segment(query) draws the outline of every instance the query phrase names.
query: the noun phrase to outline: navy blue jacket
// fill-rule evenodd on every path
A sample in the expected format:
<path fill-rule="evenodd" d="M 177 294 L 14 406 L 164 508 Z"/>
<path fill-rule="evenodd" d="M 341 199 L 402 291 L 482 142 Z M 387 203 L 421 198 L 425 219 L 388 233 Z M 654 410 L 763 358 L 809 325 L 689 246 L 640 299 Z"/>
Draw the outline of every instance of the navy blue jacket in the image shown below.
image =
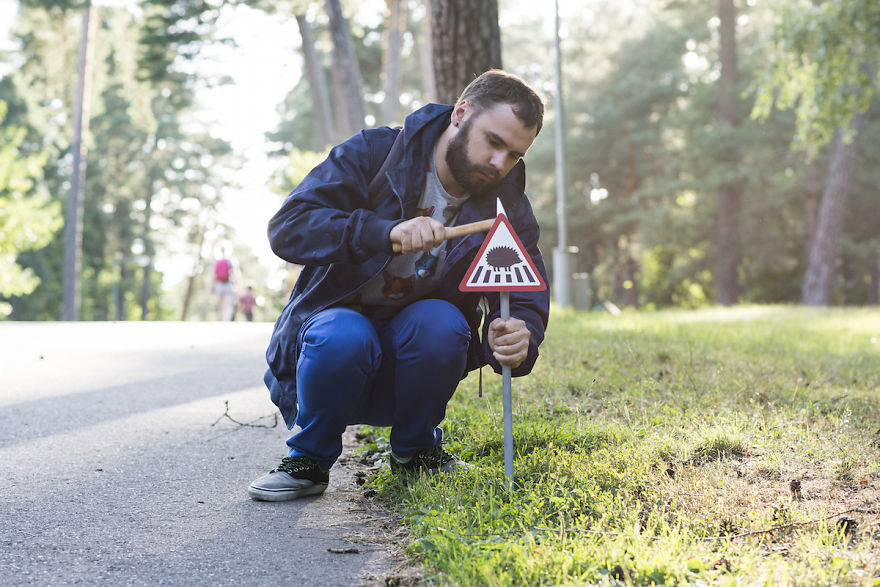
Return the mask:
<path fill-rule="evenodd" d="M 287 304 L 277 321 L 266 355 L 269 368 L 278 383 L 269 386 L 273 402 L 278 406 L 289 428 L 293 426 L 296 413 L 295 353 L 286 341 L 297 341 L 300 328 L 312 314 L 337 304 L 379 274 L 392 258 L 390 231 L 397 223 L 415 216 L 425 182 L 426 158 L 432 155 L 434 143 L 450 122 L 451 106 L 428 104 L 407 117 L 402 129 L 385 127 L 363 130 L 339 145 L 297 185 L 268 224 L 270 247 L 281 259 L 304 266 Z M 489 302 L 489 315 L 483 326 L 483 344 L 478 333 L 481 316 L 478 306 L 481 294 L 459 292 L 458 287 L 484 239 L 482 233 L 447 240 L 447 255 L 439 291 L 432 296 L 455 304 L 467 319 L 472 331 L 468 355 L 467 371 L 489 363 L 499 374 L 502 370 L 487 346 L 488 323 L 500 315 L 499 293 L 484 294 Z M 513 227 L 545 281 L 549 284 L 542 257 L 537 245 L 540 230 L 525 192 L 525 165 L 520 160 L 493 194 L 469 198 L 458 213 L 458 225 L 495 217 L 497 195 Z M 510 315 L 525 321 L 531 333 L 528 358 L 511 373 L 517 377 L 530 372 L 538 356 L 538 348 L 544 337 L 549 311 L 549 291 L 537 292 L 510 292 Z M 398 161 L 389 161 L 385 181 L 375 181 L 371 194 L 368 186 L 382 166 L 399 132 L 403 133 L 403 149 Z"/>

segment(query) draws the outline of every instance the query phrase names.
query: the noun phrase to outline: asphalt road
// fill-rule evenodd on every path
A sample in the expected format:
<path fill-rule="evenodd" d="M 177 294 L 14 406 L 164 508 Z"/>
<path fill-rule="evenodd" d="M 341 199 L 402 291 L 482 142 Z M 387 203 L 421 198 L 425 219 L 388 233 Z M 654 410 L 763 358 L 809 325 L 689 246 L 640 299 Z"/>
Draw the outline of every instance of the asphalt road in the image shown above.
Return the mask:
<path fill-rule="evenodd" d="M 329 488 L 323 496 L 282 503 L 254 502 L 245 493 L 250 482 L 279 463 L 289 434 L 262 384 L 263 354 L 272 324 L 248 323 L 131 323 L 0 323 L 0 585 L 382 585 L 402 569 L 399 544 L 403 530 L 376 504 L 364 497 L 354 481 L 354 458 L 333 467 Z"/>

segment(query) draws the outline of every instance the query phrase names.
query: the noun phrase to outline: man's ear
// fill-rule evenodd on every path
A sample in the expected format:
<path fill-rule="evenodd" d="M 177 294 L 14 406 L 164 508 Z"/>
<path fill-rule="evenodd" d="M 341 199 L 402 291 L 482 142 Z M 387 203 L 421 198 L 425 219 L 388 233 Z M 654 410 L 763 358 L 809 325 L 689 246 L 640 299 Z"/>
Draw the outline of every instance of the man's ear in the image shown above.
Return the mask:
<path fill-rule="evenodd" d="M 464 120 L 467 114 L 470 110 L 470 103 L 466 100 L 462 100 L 456 104 L 451 115 L 451 122 L 454 126 L 458 127 Z"/>

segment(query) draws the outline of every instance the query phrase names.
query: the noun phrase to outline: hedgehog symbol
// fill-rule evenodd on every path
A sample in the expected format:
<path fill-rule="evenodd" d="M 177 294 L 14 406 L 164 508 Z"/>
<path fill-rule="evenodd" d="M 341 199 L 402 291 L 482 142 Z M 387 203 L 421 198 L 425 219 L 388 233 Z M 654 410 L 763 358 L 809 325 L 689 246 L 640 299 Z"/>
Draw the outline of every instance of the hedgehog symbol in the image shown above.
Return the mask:
<path fill-rule="evenodd" d="M 504 246 L 497 246 L 486 253 L 486 262 L 496 269 L 508 269 L 518 263 L 522 262 L 516 250 L 510 247 Z"/>

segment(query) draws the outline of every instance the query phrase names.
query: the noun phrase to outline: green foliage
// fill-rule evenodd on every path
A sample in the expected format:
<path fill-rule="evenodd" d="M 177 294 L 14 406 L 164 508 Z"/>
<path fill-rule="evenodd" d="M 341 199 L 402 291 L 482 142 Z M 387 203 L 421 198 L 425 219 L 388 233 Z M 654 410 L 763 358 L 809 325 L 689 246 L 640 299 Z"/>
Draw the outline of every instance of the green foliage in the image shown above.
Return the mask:
<path fill-rule="evenodd" d="M 232 147 L 187 123 L 197 80 L 185 62 L 207 42 L 220 7 L 211 3 L 164 2 L 145 4 L 143 14 L 126 8 L 92 7 L 98 30 L 94 49 L 90 125 L 84 205 L 81 318 L 88 320 L 162 318 L 170 316 L 161 295 L 163 276 L 155 264 L 184 244 L 195 245 L 216 225 L 215 208 L 227 179 L 220 172 L 227 166 Z M 56 208 L 66 193 L 64 182 L 68 176 L 70 96 L 73 87 L 79 15 L 57 8 L 22 7 L 15 30 L 20 49 L 15 69 L 0 82 L 0 96 L 9 99 L 16 124 L 28 131 L 21 148 L 26 154 L 45 152 L 42 189 L 56 197 Z M 43 281 L 39 291 L 11 299 L 14 319 L 56 319 L 60 314 L 63 246 L 58 237 L 43 250 L 19 256 L 21 262 Z"/>
<path fill-rule="evenodd" d="M 720 67 L 716 3 L 686 1 L 649 3 L 636 12 L 628 3 L 604 3 L 586 18 L 563 14 L 563 76 L 566 105 L 566 215 L 569 245 L 578 246 L 574 271 L 590 273 L 593 299 L 650 308 L 705 306 L 715 299 L 717 195 L 721 186 L 733 183 L 742 187 L 739 221 L 741 301 L 748 303 L 793 303 L 800 299 L 812 218 L 808 200 L 809 192 L 821 198 L 830 153 L 820 149 L 811 162 L 791 146 L 797 123 L 795 112 L 773 109 L 759 122 L 746 116 L 758 98 L 747 89 L 778 61 L 770 40 L 779 21 L 766 3 L 738 3 L 737 50 L 741 123 L 737 128 L 719 124 L 718 105 Z M 877 149 L 861 148 L 852 191 L 840 264 L 853 270 L 838 272 L 834 303 L 860 304 L 876 298 L 876 227 L 868 220 L 878 177 Z M 542 229 L 542 248 L 546 251 L 556 245 L 555 180 L 553 101 L 548 99 L 548 120 L 527 157 L 529 189 Z M 546 90 L 552 87 L 552 54 L 535 56 L 535 43 L 544 42 L 550 52 L 550 40 L 536 40 L 534 32 L 551 23 L 535 13 L 517 18 L 511 14 L 521 4 L 509 0 L 505 31 L 505 63 Z M 875 144 L 877 109 L 868 111 L 861 139 Z M 858 57 L 871 57 L 871 50 L 866 44 Z M 802 9 L 801 3 L 789 3 L 794 11 Z"/>
<path fill-rule="evenodd" d="M 736 130 L 717 123 L 719 58 L 716 4 L 691 0 L 601 3 L 586 8 L 562 6 L 563 96 L 566 100 L 568 244 L 580 247 L 573 270 L 590 273 L 593 299 L 646 308 L 707 306 L 715 297 L 717 188 L 732 181 L 743 187 L 740 215 L 740 299 L 747 303 L 794 303 L 800 298 L 811 218 L 808 197 L 821 196 L 830 152 L 818 146 L 810 162 L 790 142 L 808 116 L 819 126 L 868 102 L 877 52 L 875 3 L 858 0 L 785 2 L 782 14 L 766 3 L 739 2 L 737 31 L 742 123 Z M 216 209 L 226 184 L 223 171 L 240 163 L 230 158 L 230 147 L 188 124 L 197 86 L 223 83 L 223 79 L 197 80 L 191 59 L 215 37 L 216 20 L 227 3 L 166 0 L 129 7 L 93 5 L 97 20 L 84 227 L 84 318 L 139 318 L 143 283 L 149 284 L 148 316 L 165 315 L 182 304 L 160 299 L 161 268 L 171 255 L 190 257 L 194 273 L 205 267 L 202 252 L 233 235 L 233 227 L 217 226 Z M 79 29 L 80 3 L 36 0 L 22 3 L 12 35 L 20 48 L 6 56 L 8 75 L 0 79 L 0 99 L 9 105 L 4 125 L 25 132 L 18 146 L 21 157 L 43 162 L 35 190 L 56 203 L 43 206 L 55 212 L 65 197 L 69 162 L 69 123 Z M 547 253 L 556 242 L 552 14 L 521 0 L 500 0 L 505 66 L 544 91 L 548 108 L 544 129 L 527 155 L 529 192 L 543 230 L 541 246 Z M 880 113 L 875 99 L 867 112 L 846 216 L 833 304 L 874 304 L 880 281 L 875 194 L 880 178 Z M 302 79 L 279 107 L 282 121 L 269 137 L 282 169 L 272 180 L 281 192 L 289 191 L 320 156 L 308 84 Z M 19 253 L 15 261 L 42 284 L 36 291 L 10 298 L 14 319 L 54 319 L 59 315 L 63 248 L 58 231 L 47 245 Z M 369 116 L 379 111 L 382 16 L 367 3 L 346 3 Z M 401 107 L 406 111 L 426 101 L 417 60 L 425 13 L 423 3 L 412 0 L 403 45 Z M 321 3 L 271 3 L 276 12 L 308 11 L 330 81 L 330 41 Z M 762 112 L 761 123 L 744 115 L 750 111 Z M 844 50 L 854 57 L 840 64 Z M 773 108 L 786 103 L 798 111 Z"/>
<path fill-rule="evenodd" d="M 375 120 L 378 116 L 382 100 L 382 35 L 385 23 L 382 15 L 370 10 L 370 5 L 354 3 L 344 6 L 349 23 L 354 51 L 360 77 L 368 126 L 370 120 Z M 266 138 L 277 145 L 270 154 L 286 158 L 294 148 L 306 151 L 320 151 L 325 147 L 321 143 L 308 82 L 305 75 L 291 90 L 279 106 L 280 122 L 273 131 L 266 133 Z M 399 98 L 402 108 L 411 109 L 425 103 L 415 43 L 424 25 L 424 10 L 419 9 L 421 2 L 409 2 L 401 63 L 401 90 Z M 327 17 L 323 9 L 310 11 L 312 30 L 318 50 L 321 55 L 331 101 L 333 101 L 332 42 L 329 34 Z M 297 2 L 280 10 L 305 12 L 305 7 Z M 277 5 L 257 4 L 262 9 L 278 9 Z M 288 184 L 285 189 L 293 187 Z"/>
<path fill-rule="evenodd" d="M 318 151 L 325 147 L 321 143 L 320 134 L 307 80 L 304 76 L 299 82 L 285 97 L 284 102 L 279 105 L 281 119 L 278 126 L 272 131 L 266 133 L 266 140 L 272 142 L 275 147 L 271 150 L 270 154 L 281 157 L 290 156 L 295 149 L 310 151 Z M 287 190 L 291 186 L 284 186 Z"/>
<path fill-rule="evenodd" d="M 0 100 L 0 252 L 0 298 L 25 295 L 33 291 L 39 283 L 39 279 L 29 270 L 20 266 L 17 261 L 17 256 L 24 251 L 38 249 L 45 246 L 62 224 L 59 205 L 50 202 L 45 187 L 41 182 L 43 165 L 46 159 L 45 153 L 28 155 L 22 152 L 21 146 L 26 137 L 26 129 L 2 124 L 6 117 L 7 105 Z M 8 315 L 12 308 L 6 303 L 0 301 L 0 316 Z"/>
<path fill-rule="evenodd" d="M 524 585 L 641 584 L 870 584 L 879 574 L 878 539 L 872 522 L 880 477 L 878 375 L 870 366 L 877 351 L 880 314 L 875 310 L 821 311 L 775 306 L 753 306 L 728 310 L 625 313 L 619 317 L 554 309 L 542 356 L 532 376 L 513 379 L 514 411 L 515 490 L 507 491 L 504 477 L 499 376 L 484 379 L 485 397 L 477 398 L 475 374 L 461 384 L 442 424 L 450 450 L 477 466 L 475 470 L 433 477 L 397 477 L 385 469 L 370 482 L 381 498 L 397 509 L 413 535 L 409 550 L 412 560 L 426 565 L 430 585 Z M 862 530 L 853 542 L 834 527 L 840 512 L 852 509 Z M 372 430 L 373 450 L 387 449 L 387 441 Z"/>
<path fill-rule="evenodd" d="M 309 172 L 326 157 L 327 152 L 307 151 L 294 148 L 288 154 L 289 163 L 283 170 L 282 175 L 275 181 L 276 185 L 279 190 L 292 190 L 298 183 L 302 181 Z"/>
<path fill-rule="evenodd" d="M 797 108 L 797 145 L 813 156 L 818 147 L 831 141 L 836 128 L 847 129 L 856 113 L 867 111 L 876 90 L 878 62 L 880 58 L 880 6 L 872 0 L 837 0 L 833 2 L 809 2 L 805 0 L 782 5 L 779 10 L 779 21 L 772 40 L 774 51 L 765 74 L 756 82 L 757 98 L 753 113 L 755 117 L 766 118 L 774 105 L 782 109 Z"/>
<path fill-rule="evenodd" d="M 214 25 L 219 17 L 222 3 L 191 0 L 150 0 L 142 3 L 145 13 L 145 20 L 139 40 L 142 51 L 139 62 L 142 78 L 155 82 L 170 79 L 192 79 L 179 71 L 180 61 L 192 60 L 199 52 L 204 42 L 210 38 L 214 31 Z"/>

